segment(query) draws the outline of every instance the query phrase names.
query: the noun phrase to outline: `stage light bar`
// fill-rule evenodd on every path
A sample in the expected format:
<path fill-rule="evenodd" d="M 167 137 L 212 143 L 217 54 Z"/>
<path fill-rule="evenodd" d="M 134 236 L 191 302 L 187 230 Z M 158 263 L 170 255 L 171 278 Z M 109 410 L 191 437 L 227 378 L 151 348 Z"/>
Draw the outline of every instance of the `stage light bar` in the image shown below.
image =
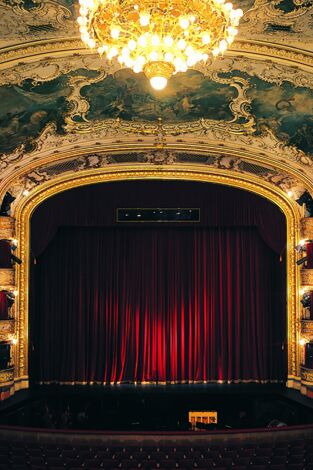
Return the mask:
<path fill-rule="evenodd" d="M 200 208 L 131 208 L 117 208 L 117 222 L 142 222 L 191 222 L 196 223 L 200 222 Z"/>

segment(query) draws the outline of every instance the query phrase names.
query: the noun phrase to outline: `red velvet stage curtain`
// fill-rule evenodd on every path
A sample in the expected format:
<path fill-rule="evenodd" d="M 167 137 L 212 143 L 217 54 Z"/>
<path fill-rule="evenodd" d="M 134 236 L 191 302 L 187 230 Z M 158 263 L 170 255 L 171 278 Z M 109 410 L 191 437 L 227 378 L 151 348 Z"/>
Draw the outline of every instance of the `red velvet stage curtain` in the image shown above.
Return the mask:
<path fill-rule="evenodd" d="M 308 269 L 312 269 L 313 267 L 313 243 L 311 242 L 307 243 L 306 242 L 305 249 L 306 247 L 306 251 L 307 261 L 306 266 Z"/>
<path fill-rule="evenodd" d="M 9 242 L 5 240 L 0 240 L 0 268 L 10 268 L 12 267 L 11 258 L 11 247 Z"/>
<path fill-rule="evenodd" d="M 278 253 L 282 253 L 285 249 L 286 239 L 286 228 L 284 215 L 279 208 L 266 199 L 246 191 L 216 184 L 206 184 L 188 181 L 139 181 L 135 180 L 91 185 L 63 192 L 49 199 L 36 209 L 32 217 L 32 253 L 36 256 L 40 255 L 51 241 L 60 226 L 87 227 L 94 226 L 107 227 L 116 225 L 116 209 L 124 207 L 157 207 L 200 208 L 200 222 L 196 226 L 207 227 L 257 227 L 265 243 Z M 177 226 L 190 225 L 181 221 Z"/>
<path fill-rule="evenodd" d="M 6 291 L 0 291 L 0 318 L 1 320 L 9 318 L 8 317 L 8 304 L 7 295 Z"/>
<path fill-rule="evenodd" d="M 266 245 L 255 228 L 179 228 L 159 227 L 114 228 L 62 228 L 45 251 L 38 259 L 35 267 L 36 305 L 31 322 L 34 329 L 34 378 L 40 381 L 72 382 L 159 381 L 257 381 L 280 380 L 284 379 L 285 359 L 282 344 L 285 340 L 285 308 L 283 263 L 279 263 L 279 256 Z"/>

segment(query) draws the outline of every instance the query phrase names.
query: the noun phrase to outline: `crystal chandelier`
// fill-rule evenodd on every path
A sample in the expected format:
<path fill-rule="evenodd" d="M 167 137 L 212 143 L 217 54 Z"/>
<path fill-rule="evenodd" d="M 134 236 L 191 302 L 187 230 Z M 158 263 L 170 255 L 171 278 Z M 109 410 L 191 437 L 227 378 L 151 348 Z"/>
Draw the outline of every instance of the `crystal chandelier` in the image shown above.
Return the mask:
<path fill-rule="evenodd" d="M 160 90 L 166 86 L 168 80 L 174 73 L 186 71 L 200 61 L 207 61 L 209 54 L 216 56 L 226 51 L 238 32 L 236 28 L 243 13 L 241 9 L 233 9 L 232 3 L 225 3 L 225 0 L 80 0 L 80 15 L 78 19 L 82 40 L 92 49 L 96 48 L 101 55 L 105 54 L 109 60 L 116 58 L 121 65 L 131 69 L 136 73 L 143 72 L 150 81 L 153 88 Z"/>

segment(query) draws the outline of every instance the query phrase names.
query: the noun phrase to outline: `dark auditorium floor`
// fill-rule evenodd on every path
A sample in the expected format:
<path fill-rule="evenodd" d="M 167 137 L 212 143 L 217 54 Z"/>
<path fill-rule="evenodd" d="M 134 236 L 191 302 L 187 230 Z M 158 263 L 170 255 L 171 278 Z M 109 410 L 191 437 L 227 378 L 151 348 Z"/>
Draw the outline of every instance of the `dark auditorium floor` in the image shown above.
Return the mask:
<path fill-rule="evenodd" d="M 32 386 L 30 390 L 18 392 L 14 397 L 0 404 L 0 424 L 61 429 L 83 429 L 129 431 L 188 431 L 188 411 L 203 411 L 214 410 L 218 412 L 218 426 L 212 425 L 210 429 L 238 429 L 266 427 L 272 419 L 290 425 L 313 424 L 313 404 L 311 400 L 282 385 L 232 384 L 147 385 L 121 384 L 122 385 L 90 386 L 66 386 L 62 385 Z"/>

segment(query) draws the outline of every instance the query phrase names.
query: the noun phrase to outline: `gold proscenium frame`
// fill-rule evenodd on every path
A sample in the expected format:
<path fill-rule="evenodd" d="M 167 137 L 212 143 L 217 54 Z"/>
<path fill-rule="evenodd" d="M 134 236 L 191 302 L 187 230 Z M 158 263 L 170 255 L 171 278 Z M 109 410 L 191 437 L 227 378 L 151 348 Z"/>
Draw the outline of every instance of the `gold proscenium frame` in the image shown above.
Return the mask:
<path fill-rule="evenodd" d="M 296 265 L 296 256 L 294 247 L 298 244 L 300 236 L 300 213 L 296 203 L 281 189 L 252 175 L 239 174 L 235 172 L 213 168 L 208 169 L 200 165 L 177 165 L 155 166 L 151 169 L 151 164 L 132 165 L 120 165 L 115 169 L 113 165 L 105 168 L 88 170 L 76 173 L 68 173 L 53 180 L 42 184 L 34 189 L 18 203 L 15 210 L 16 226 L 16 237 L 19 243 L 17 255 L 21 258 L 22 264 L 16 268 L 16 281 L 19 294 L 16 301 L 17 343 L 14 354 L 15 370 L 15 390 L 28 387 L 28 355 L 29 341 L 28 328 L 29 306 L 30 238 L 30 223 L 32 214 L 39 204 L 59 193 L 76 187 L 109 182 L 128 180 L 149 180 L 153 179 L 174 180 L 184 180 L 224 185 L 242 189 L 254 193 L 267 199 L 279 207 L 286 217 L 287 235 L 287 290 L 288 344 L 288 377 L 287 386 L 300 389 L 300 348 L 299 343 L 300 331 L 299 270 Z"/>

